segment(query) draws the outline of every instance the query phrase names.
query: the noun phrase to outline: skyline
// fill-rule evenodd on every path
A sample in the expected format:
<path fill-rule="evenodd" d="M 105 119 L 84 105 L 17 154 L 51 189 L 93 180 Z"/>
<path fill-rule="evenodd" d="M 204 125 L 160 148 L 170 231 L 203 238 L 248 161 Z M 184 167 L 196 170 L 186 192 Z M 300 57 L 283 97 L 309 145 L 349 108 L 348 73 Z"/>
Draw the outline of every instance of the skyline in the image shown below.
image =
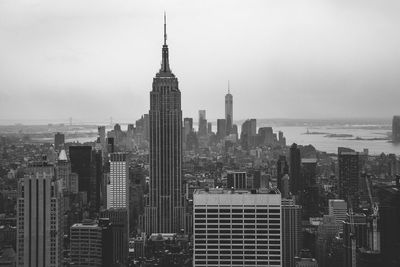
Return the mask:
<path fill-rule="evenodd" d="M 198 109 L 207 109 L 207 118 L 213 121 L 224 116 L 224 97 L 228 89 L 228 79 L 234 100 L 235 119 L 258 118 L 347 118 L 349 113 L 354 118 L 389 118 L 398 113 L 396 100 L 400 95 L 400 67 L 399 38 L 394 35 L 400 21 L 396 16 L 399 5 L 395 0 L 382 5 L 375 1 L 345 3 L 319 2 L 313 0 L 301 4 L 288 1 L 281 3 L 255 2 L 250 6 L 234 1 L 214 4 L 211 9 L 206 3 L 186 4 L 180 1 L 152 6 L 156 0 L 149 4 L 136 4 L 122 2 L 116 6 L 109 6 L 105 2 L 73 1 L 58 3 L 44 2 L 31 4 L 3 1 L 0 5 L 0 33 L 5 37 L 0 46 L 0 54 L 5 64 L 0 64 L 0 124 L 9 124 L 32 120 L 67 122 L 70 117 L 83 121 L 108 121 L 112 115 L 114 122 L 135 120 L 148 111 L 149 101 L 147 93 L 150 88 L 154 69 L 159 69 L 159 43 L 162 38 L 162 13 L 166 9 L 169 20 L 169 40 L 173 71 L 180 77 L 183 117 L 193 117 L 196 122 Z M 319 25 L 311 23 L 315 18 Z"/>

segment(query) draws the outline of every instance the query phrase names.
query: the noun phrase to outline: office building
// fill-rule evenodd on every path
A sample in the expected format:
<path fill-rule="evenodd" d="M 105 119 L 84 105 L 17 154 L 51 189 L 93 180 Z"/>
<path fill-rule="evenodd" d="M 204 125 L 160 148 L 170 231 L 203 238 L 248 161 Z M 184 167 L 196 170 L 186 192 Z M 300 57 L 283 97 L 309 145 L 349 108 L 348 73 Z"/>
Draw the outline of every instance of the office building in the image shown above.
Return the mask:
<path fill-rule="evenodd" d="M 400 142 L 400 116 L 395 116 L 393 117 L 392 126 L 392 141 L 396 143 Z"/>
<path fill-rule="evenodd" d="M 255 146 L 256 144 L 257 133 L 256 132 L 256 119 L 248 119 L 242 124 L 241 133 L 240 139 L 242 148 L 246 150 L 247 150 Z"/>
<path fill-rule="evenodd" d="M 69 154 L 71 165 L 71 171 L 78 174 L 78 188 L 79 192 L 85 192 L 87 195 L 87 199 L 90 199 L 90 194 L 92 190 L 90 186 L 90 180 L 92 179 L 93 175 L 92 146 L 69 146 Z"/>
<path fill-rule="evenodd" d="M 63 214 L 60 195 L 57 186 L 54 175 L 54 167 L 42 163 L 28 168 L 24 177 L 19 180 L 18 185 L 17 212 L 17 266 L 36 267 L 50 266 L 51 267 L 61 266 L 62 238 L 63 238 L 62 219 Z"/>
<path fill-rule="evenodd" d="M 282 178 L 285 174 L 289 174 L 289 168 L 288 164 L 286 160 L 286 156 L 282 155 L 280 155 L 277 162 L 277 185 L 278 189 L 282 192 L 281 184 L 281 180 Z"/>
<path fill-rule="evenodd" d="M 225 112 L 226 130 L 226 134 L 224 135 L 228 135 L 232 133 L 233 117 L 233 97 L 231 93 L 230 92 L 229 83 L 228 85 L 228 92 L 225 96 Z"/>
<path fill-rule="evenodd" d="M 109 257 L 113 263 L 121 263 L 126 264 L 128 259 L 129 235 L 129 217 L 127 208 L 120 208 L 118 209 L 109 209 L 105 210 L 100 213 L 100 217 L 103 220 L 107 219 L 109 223 L 109 227 L 112 231 L 112 237 L 109 241 L 112 248 L 112 253 L 110 250 Z"/>
<path fill-rule="evenodd" d="M 289 174 L 285 174 L 281 179 L 280 185 L 281 193 L 283 198 L 289 198 L 290 194 L 290 179 L 288 175 Z"/>
<path fill-rule="evenodd" d="M 92 267 L 115 266 L 111 256 L 113 252 L 112 241 L 112 237 L 113 235 L 111 227 L 107 220 L 102 219 L 98 222 L 94 221 L 86 221 L 72 225 L 70 229 L 70 250 L 71 266 L 88 266 Z"/>
<path fill-rule="evenodd" d="M 290 148 L 290 175 L 289 173 L 290 181 L 290 191 L 295 195 L 299 194 L 299 191 L 301 191 L 301 185 L 300 187 L 301 181 L 301 161 L 300 150 L 295 142 L 294 142 Z"/>
<path fill-rule="evenodd" d="M 327 265 L 328 254 L 332 245 L 334 239 L 337 232 L 337 228 L 335 218 L 334 216 L 324 215 L 322 219 L 322 222 L 318 225 L 316 245 L 316 256 L 319 266 L 326 267 Z"/>
<path fill-rule="evenodd" d="M 207 136 L 207 123 L 206 114 L 206 110 L 199 110 L 199 115 L 198 128 L 198 132 L 199 136 Z"/>
<path fill-rule="evenodd" d="M 334 216 L 335 216 L 336 223 L 338 228 L 338 231 L 341 232 L 343 231 L 343 224 L 347 217 L 347 205 L 346 201 L 339 199 L 329 199 L 328 204 L 329 211 L 329 215 Z"/>
<path fill-rule="evenodd" d="M 54 147 L 57 151 L 61 151 L 59 150 L 64 146 L 65 140 L 65 135 L 61 133 L 57 132 L 54 137 Z"/>
<path fill-rule="evenodd" d="M 184 228 L 184 211 L 182 175 L 182 124 L 181 93 L 178 87 L 178 80 L 170 70 L 168 52 L 168 47 L 166 43 L 166 23 L 164 23 L 164 44 L 162 50 L 162 61 L 161 68 L 153 80 L 153 86 L 150 96 L 150 109 L 149 113 L 150 123 L 150 172 L 149 201 L 145 211 L 145 232 L 149 234 L 154 233 L 175 233 Z"/>
<path fill-rule="evenodd" d="M 227 130 L 226 119 L 217 119 L 217 135 L 218 139 L 223 139 L 226 135 Z"/>
<path fill-rule="evenodd" d="M 339 187 L 339 198 L 347 201 L 350 206 L 354 209 L 358 208 L 358 194 L 360 183 L 360 166 L 361 164 L 359 154 L 358 152 L 353 152 L 339 151 L 338 155 Z"/>
<path fill-rule="evenodd" d="M 302 235 L 301 206 L 295 204 L 292 199 L 282 199 L 282 267 L 295 267 L 295 257 L 299 255 L 299 253 L 302 248 L 302 244 L 303 240 Z"/>
<path fill-rule="evenodd" d="M 262 146 L 265 145 L 273 145 L 275 142 L 273 131 L 272 127 L 260 127 L 258 130 L 258 141 L 257 143 Z"/>
<path fill-rule="evenodd" d="M 129 171 L 127 161 L 127 153 L 110 153 L 110 175 L 109 184 L 107 184 L 107 209 L 118 208 L 128 208 L 129 200 L 129 190 L 128 186 L 129 178 Z"/>
<path fill-rule="evenodd" d="M 282 266 L 281 215 L 281 197 L 278 190 L 239 190 L 213 189 L 205 190 L 201 189 L 195 191 L 193 197 L 194 209 L 193 266 L 197 267 L 214 266 Z"/>
<path fill-rule="evenodd" d="M 352 261 L 353 257 L 352 250 L 352 235 L 356 241 L 356 251 L 360 248 L 365 248 L 368 246 L 367 221 L 366 214 L 359 213 L 347 214 L 347 218 L 343 225 L 343 230 L 344 262 L 343 267 L 352 267 Z M 350 220 L 350 216 L 352 216 L 352 221 Z"/>
<path fill-rule="evenodd" d="M 227 176 L 227 187 L 228 189 L 232 188 L 237 189 L 246 189 L 247 187 L 247 174 L 246 172 L 238 171 L 228 171 Z"/>

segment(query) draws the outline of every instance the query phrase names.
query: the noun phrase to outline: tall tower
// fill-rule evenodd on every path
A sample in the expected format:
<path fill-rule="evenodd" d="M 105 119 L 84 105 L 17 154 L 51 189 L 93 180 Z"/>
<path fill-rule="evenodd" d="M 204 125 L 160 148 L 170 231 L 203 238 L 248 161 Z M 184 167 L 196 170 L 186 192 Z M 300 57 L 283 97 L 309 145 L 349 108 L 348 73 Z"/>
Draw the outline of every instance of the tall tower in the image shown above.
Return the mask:
<path fill-rule="evenodd" d="M 129 199 L 128 195 L 129 191 L 128 190 L 128 166 L 125 153 L 110 153 L 110 182 L 107 186 L 107 209 L 115 208 L 113 209 L 121 208 L 128 209 Z"/>
<path fill-rule="evenodd" d="M 166 42 L 166 20 L 164 15 L 164 44 L 162 48 L 162 62 L 160 70 L 153 79 L 152 90 L 150 93 L 150 108 L 149 112 L 150 126 L 150 182 L 149 199 L 145 211 L 145 233 L 175 233 L 184 227 L 184 212 L 182 178 L 182 124 L 181 93 L 178 87 L 178 80 L 171 71 L 169 66 L 168 49 Z"/>
<path fill-rule="evenodd" d="M 228 83 L 228 92 L 225 96 L 225 111 L 226 129 L 226 134 L 228 135 L 230 134 L 232 130 L 233 118 L 233 97 L 231 93 L 230 94 L 230 89 L 229 80 Z"/>
<path fill-rule="evenodd" d="M 57 184 L 54 178 L 54 167 L 45 163 L 36 163 L 28 168 L 24 177 L 20 179 L 18 183 L 17 228 L 17 267 L 28 266 L 36 267 L 47 266 L 54 267 L 61 266 L 62 238 L 63 234 L 62 223 L 62 209 L 60 196 L 57 188 Z"/>

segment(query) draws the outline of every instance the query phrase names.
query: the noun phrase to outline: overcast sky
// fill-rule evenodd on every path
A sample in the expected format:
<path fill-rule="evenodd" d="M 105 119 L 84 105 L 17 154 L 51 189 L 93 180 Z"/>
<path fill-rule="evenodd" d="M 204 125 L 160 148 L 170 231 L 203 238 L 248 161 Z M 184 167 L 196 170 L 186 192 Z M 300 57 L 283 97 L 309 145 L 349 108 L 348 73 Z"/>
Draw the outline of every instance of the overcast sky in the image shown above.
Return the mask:
<path fill-rule="evenodd" d="M 163 35 L 163 11 L 167 12 L 167 28 L 171 69 L 179 79 L 184 117 L 198 118 L 198 109 L 207 109 L 207 118 L 213 119 L 224 117 L 224 97 L 229 79 L 234 100 L 234 119 L 261 118 L 389 117 L 400 112 L 400 0 L 286 0 L 234 1 L 198 0 L 164 1 L 40 0 L 19 1 L 11 0 L 0 0 L 0 123 L 33 120 L 54 120 L 67 122 L 69 117 L 77 121 L 108 121 L 112 115 L 115 121 L 133 121 L 149 110 L 149 94 L 154 76 L 160 66 Z"/>

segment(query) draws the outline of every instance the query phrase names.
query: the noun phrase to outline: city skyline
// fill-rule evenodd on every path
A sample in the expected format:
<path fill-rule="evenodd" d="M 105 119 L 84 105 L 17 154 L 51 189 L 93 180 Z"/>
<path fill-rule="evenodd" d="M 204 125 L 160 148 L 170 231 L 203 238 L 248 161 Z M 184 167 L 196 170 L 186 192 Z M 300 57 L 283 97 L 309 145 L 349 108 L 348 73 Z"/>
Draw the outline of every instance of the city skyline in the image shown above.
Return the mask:
<path fill-rule="evenodd" d="M 181 87 L 185 89 L 182 98 L 184 117 L 195 117 L 199 109 L 206 109 L 210 120 L 224 117 L 223 97 L 227 92 L 227 80 L 231 83 L 231 91 L 235 98 L 235 118 L 343 118 L 350 114 L 355 117 L 390 117 L 397 113 L 397 102 L 399 80 L 398 65 L 400 55 L 397 51 L 399 41 L 395 34 L 399 21 L 396 15 L 399 5 L 394 0 L 382 5 L 375 1 L 346 3 L 307 1 L 305 5 L 289 1 L 284 3 L 256 2 L 251 6 L 236 2 L 214 4 L 211 9 L 206 3 L 186 5 L 178 1 L 169 3 L 156 2 L 156 8 L 146 4 L 122 4 L 111 7 L 102 2 L 91 3 L 67 2 L 55 5 L 49 1 L 29 5 L 2 2 L 0 28 L 5 40 L 0 46 L 0 52 L 5 63 L 0 76 L 1 121 L 35 120 L 51 120 L 66 121 L 71 117 L 86 121 L 107 121 L 111 116 L 117 121 L 131 121 L 146 112 L 148 104 L 147 91 L 152 87 L 147 79 L 160 62 L 156 57 L 160 36 L 152 33 L 159 31 L 160 14 L 165 10 L 170 14 L 171 38 L 174 72 L 181 76 Z M 385 108 L 370 108 L 384 101 Z M 354 101 L 362 95 L 363 101 Z M 253 103 L 252 108 L 248 108 L 248 102 Z M 108 101 L 110 94 L 115 101 Z M 44 101 L 48 105 L 37 105 Z"/>

